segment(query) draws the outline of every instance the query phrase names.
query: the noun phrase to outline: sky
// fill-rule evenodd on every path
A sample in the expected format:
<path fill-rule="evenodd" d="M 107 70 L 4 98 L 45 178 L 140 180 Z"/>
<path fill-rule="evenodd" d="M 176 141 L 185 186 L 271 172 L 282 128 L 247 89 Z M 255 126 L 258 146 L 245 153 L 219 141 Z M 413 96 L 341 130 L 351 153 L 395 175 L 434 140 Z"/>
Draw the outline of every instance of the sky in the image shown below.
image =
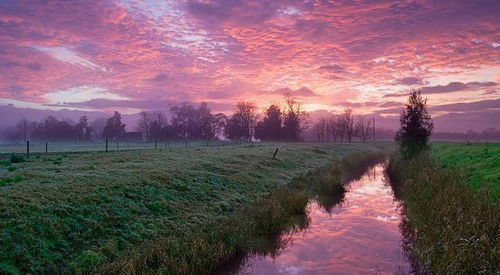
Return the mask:
<path fill-rule="evenodd" d="M 86 113 L 110 113 L 116 109 L 125 114 L 134 114 L 143 110 L 167 110 L 171 104 L 208 102 L 213 111 L 230 113 L 237 101 L 253 101 L 263 111 L 269 104 L 282 102 L 283 93 L 288 92 L 297 97 L 306 110 L 316 115 L 342 111 L 346 107 L 354 109 L 356 114 L 372 115 L 395 122 L 410 88 L 421 89 L 428 102 L 438 130 L 479 130 L 489 127 L 500 129 L 500 0 L 410 1 L 353 0 L 337 1 L 320 0 L 306 1 L 181 0 L 177 1 L 145 0 L 94 0 L 50 1 L 0 0 L 0 122 L 13 121 L 26 114 L 58 112 L 68 115 Z"/>

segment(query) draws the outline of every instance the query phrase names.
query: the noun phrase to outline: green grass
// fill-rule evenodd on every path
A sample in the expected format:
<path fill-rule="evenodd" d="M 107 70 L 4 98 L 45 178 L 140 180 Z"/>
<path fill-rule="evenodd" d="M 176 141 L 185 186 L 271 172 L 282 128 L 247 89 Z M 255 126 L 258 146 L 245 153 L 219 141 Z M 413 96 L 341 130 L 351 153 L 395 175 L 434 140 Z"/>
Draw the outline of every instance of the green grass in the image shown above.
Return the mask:
<path fill-rule="evenodd" d="M 190 251 L 202 256 L 213 252 L 214 258 L 229 257 L 230 251 L 214 249 L 220 242 L 212 242 L 203 236 L 213 234 L 206 231 L 215 221 L 219 224 L 251 206 L 259 205 L 259 201 L 272 198 L 277 190 L 291 182 L 293 178 L 356 152 L 375 153 L 381 151 L 369 145 L 357 144 L 334 145 L 322 144 L 279 144 L 280 150 L 275 161 L 271 159 L 276 146 L 267 144 L 255 146 L 234 146 L 110 152 L 71 153 L 62 155 L 49 155 L 47 159 L 33 157 L 22 163 L 0 166 L 0 179 L 22 179 L 7 182 L 0 187 L 0 272 L 25 273 L 54 273 L 87 272 L 107 270 L 119 272 L 144 269 L 144 263 L 152 263 L 164 266 L 174 265 L 189 262 L 191 255 L 186 253 Z M 282 212 L 297 208 L 301 204 L 300 195 L 295 201 L 278 200 L 287 205 Z M 225 231 L 221 231 L 222 236 L 235 237 Z M 263 213 L 255 219 L 259 220 L 269 214 Z M 195 232 L 201 234 L 200 238 L 193 238 Z M 175 259 L 175 255 L 182 256 L 184 260 Z M 259 226 L 273 228 L 273 224 Z M 168 260 L 160 255 L 168 255 Z"/>
<path fill-rule="evenodd" d="M 495 143 L 491 144 L 487 143 L 436 143 L 432 145 L 431 155 L 445 168 L 451 168 L 460 170 L 469 179 L 468 181 L 476 191 L 480 189 L 488 189 L 492 194 L 495 199 L 500 198 L 500 143 Z"/>
<path fill-rule="evenodd" d="M 406 220 L 402 226 L 404 235 L 416 237 L 403 243 L 405 247 L 430 274 L 498 274 L 500 265 L 499 245 L 500 219 L 500 204 L 498 200 L 490 200 L 491 195 L 490 190 L 482 188 L 474 190 L 470 181 L 472 177 L 464 176 L 460 166 L 443 166 L 441 158 L 436 158 L 436 152 L 440 157 L 447 156 L 455 156 L 463 151 L 474 152 L 478 147 L 465 150 L 463 146 L 445 144 L 433 147 L 432 155 L 424 153 L 413 160 L 404 160 L 397 154 L 393 155 L 390 160 L 387 169 L 391 184 L 397 197 L 402 198 Z M 488 174 L 497 166 L 484 170 L 482 174 Z M 462 163 L 463 157 L 457 157 L 456 163 Z"/>

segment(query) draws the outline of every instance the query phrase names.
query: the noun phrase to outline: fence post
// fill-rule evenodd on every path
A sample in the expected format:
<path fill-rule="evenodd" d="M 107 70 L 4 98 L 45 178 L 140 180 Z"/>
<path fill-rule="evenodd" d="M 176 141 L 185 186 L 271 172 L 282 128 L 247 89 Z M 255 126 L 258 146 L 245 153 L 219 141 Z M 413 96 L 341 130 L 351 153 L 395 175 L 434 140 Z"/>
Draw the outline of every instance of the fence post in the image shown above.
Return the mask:
<path fill-rule="evenodd" d="M 155 150 L 157 149 L 157 139 L 154 140 Z"/>
<path fill-rule="evenodd" d="M 108 150 L 108 139 L 106 139 L 105 142 L 105 151 L 107 154 Z"/>
<path fill-rule="evenodd" d="M 278 152 L 279 148 L 276 148 L 275 152 L 274 152 L 272 160 L 273 158 L 274 160 Z"/>
<path fill-rule="evenodd" d="M 29 140 L 26 140 L 26 150 L 27 158 L 29 158 L 30 151 L 29 150 Z"/>
<path fill-rule="evenodd" d="M 117 151 L 119 151 L 119 141 L 117 141 L 116 144 Z"/>
<path fill-rule="evenodd" d="M 187 149 L 188 146 L 188 142 L 186 138 L 185 140 L 185 146 Z"/>
<path fill-rule="evenodd" d="M 46 142 L 45 145 L 45 153 L 47 156 L 48 152 L 48 142 Z"/>

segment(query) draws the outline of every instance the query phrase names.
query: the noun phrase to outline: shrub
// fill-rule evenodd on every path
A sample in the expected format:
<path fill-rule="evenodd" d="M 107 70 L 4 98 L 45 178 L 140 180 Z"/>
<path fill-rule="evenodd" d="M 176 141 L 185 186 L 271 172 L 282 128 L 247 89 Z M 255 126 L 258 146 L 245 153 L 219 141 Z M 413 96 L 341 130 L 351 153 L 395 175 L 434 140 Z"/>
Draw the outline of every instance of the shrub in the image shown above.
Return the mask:
<path fill-rule="evenodd" d="M 23 158 L 22 156 L 12 153 L 11 154 L 9 158 L 10 162 L 13 163 L 20 163 L 25 162 L 24 156 Z"/>

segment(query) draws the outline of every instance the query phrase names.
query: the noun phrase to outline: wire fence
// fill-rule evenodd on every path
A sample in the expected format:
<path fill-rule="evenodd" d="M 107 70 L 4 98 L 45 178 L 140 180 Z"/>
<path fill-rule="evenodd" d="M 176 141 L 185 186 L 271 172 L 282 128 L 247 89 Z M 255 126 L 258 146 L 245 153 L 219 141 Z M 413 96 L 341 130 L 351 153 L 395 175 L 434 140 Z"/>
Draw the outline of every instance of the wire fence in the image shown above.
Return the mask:
<path fill-rule="evenodd" d="M 48 154 L 55 153 L 86 152 L 99 152 L 97 151 L 107 152 L 131 150 L 155 150 L 173 148 L 205 147 L 208 146 L 218 146 L 237 145 L 242 143 L 240 142 L 228 141 L 204 141 L 200 140 L 190 141 L 163 141 L 157 140 L 146 142 L 133 142 L 105 141 L 87 142 L 66 141 L 60 142 L 27 141 L 23 143 L 9 144 L 0 144 L 0 155 L 11 154 L 11 153 L 18 154 L 37 154 L 44 153 Z"/>

